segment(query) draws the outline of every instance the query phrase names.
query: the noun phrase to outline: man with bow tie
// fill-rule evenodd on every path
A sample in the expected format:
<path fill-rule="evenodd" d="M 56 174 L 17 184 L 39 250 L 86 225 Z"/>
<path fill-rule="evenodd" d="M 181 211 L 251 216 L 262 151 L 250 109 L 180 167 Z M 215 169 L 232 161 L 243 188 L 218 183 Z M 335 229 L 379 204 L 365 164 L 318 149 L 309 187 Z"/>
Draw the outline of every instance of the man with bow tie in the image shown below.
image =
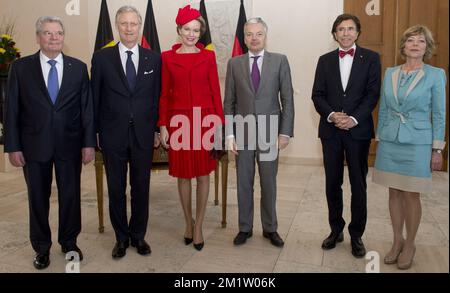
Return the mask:
<path fill-rule="evenodd" d="M 373 51 L 357 46 L 356 42 L 361 33 L 361 25 L 359 19 L 354 15 L 344 14 L 337 17 L 333 25 L 332 32 L 333 37 L 339 43 L 339 48 L 320 57 L 317 66 L 314 85 L 312 92 L 312 97 L 316 110 L 320 115 L 319 134 L 322 144 L 326 183 L 326 194 L 328 206 L 328 218 L 332 233 L 322 242 L 322 249 L 327 250 L 334 248 L 338 242 L 342 242 L 345 223 L 342 215 L 343 211 L 343 193 L 342 189 L 344 168 L 344 158 L 347 162 L 351 189 L 351 221 L 348 228 L 351 239 L 352 254 L 358 258 L 364 257 L 366 252 L 364 245 L 361 239 L 364 232 L 367 218 L 367 190 L 366 178 L 368 170 L 368 158 L 370 143 L 374 135 L 372 113 L 377 103 L 380 94 L 381 78 L 381 65 L 379 55 Z"/>

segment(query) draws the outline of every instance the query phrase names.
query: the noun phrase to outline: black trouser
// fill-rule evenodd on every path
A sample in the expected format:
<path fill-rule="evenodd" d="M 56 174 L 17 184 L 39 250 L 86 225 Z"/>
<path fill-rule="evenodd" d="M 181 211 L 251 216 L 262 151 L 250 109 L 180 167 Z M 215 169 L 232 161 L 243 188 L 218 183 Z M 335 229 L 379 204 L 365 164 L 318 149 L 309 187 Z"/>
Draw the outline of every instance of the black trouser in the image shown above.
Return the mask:
<path fill-rule="evenodd" d="M 337 232 L 341 232 L 344 228 L 345 222 L 342 216 L 343 210 L 343 193 L 342 189 L 344 169 L 344 155 L 347 163 L 351 187 L 351 222 L 348 228 L 350 234 L 352 238 L 361 237 L 364 232 L 367 219 L 367 187 L 366 178 L 368 171 L 368 157 L 370 144 L 371 140 L 357 140 L 353 139 L 348 131 L 339 130 L 334 137 L 327 139 L 322 139 L 323 157 L 326 179 L 326 192 L 329 214 L 329 223 L 332 231 Z"/>
<path fill-rule="evenodd" d="M 51 237 L 51 232 L 48 219 L 49 215 L 51 189 L 53 170 L 53 166 L 55 166 L 55 171 L 58 194 L 59 212 L 58 243 L 69 248 L 73 247 L 81 230 L 80 188 L 81 164 L 81 156 L 68 160 L 64 160 L 53 159 L 47 162 L 26 161 L 26 164 L 23 169 L 28 191 L 30 223 L 30 239 L 34 250 L 38 253 L 48 253 L 52 244 Z"/>
<path fill-rule="evenodd" d="M 139 145 L 136 138 L 134 127 L 130 125 L 128 139 L 128 145 L 125 149 L 119 150 L 103 149 L 103 155 L 108 187 L 110 219 L 114 229 L 117 241 L 127 241 L 131 237 L 132 240 L 142 240 L 145 236 L 147 227 L 149 212 L 149 202 L 150 176 L 153 152 L 153 148 L 147 149 L 142 149 Z M 127 220 L 127 203 L 126 196 L 127 176 L 128 164 L 130 169 L 131 203 L 131 215 L 129 224 Z"/>

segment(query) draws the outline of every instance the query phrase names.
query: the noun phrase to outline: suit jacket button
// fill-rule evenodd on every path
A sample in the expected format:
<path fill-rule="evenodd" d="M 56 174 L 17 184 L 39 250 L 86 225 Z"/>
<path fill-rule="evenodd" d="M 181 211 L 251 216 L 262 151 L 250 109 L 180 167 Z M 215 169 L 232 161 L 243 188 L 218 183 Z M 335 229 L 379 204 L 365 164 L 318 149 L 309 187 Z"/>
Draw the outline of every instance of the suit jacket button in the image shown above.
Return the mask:
<path fill-rule="evenodd" d="M 346 94 L 343 94 L 344 97 L 346 97 Z"/>

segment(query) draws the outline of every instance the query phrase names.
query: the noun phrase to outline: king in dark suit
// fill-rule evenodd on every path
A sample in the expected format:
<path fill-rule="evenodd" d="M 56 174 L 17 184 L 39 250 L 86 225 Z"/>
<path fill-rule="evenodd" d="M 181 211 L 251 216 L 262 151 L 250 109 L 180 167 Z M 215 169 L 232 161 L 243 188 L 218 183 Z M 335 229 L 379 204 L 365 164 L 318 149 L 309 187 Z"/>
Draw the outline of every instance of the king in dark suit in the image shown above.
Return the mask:
<path fill-rule="evenodd" d="M 33 265 L 38 269 L 47 268 L 50 262 L 51 233 L 48 219 L 49 213 L 53 168 L 55 168 L 56 181 L 58 190 L 59 214 L 58 241 L 64 253 L 75 251 L 81 261 L 83 256 L 76 243 L 77 237 L 81 230 L 80 189 L 81 162 L 88 164 L 94 158 L 95 136 L 93 109 L 93 102 L 90 95 L 87 67 L 83 62 L 63 54 L 64 36 L 64 25 L 58 17 L 40 17 L 36 24 L 36 37 L 41 50 L 35 54 L 20 59 L 11 64 L 6 102 L 5 129 L 5 150 L 9 155 L 10 163 L 17 167 L 23 167 L 24 174 L 28 190 L 30 218 L 30 237 L 33 249 L 37 252 Z"/>
<path fill-rule="evenodd" d="M 338 16 L 333 25 L 332 32 L 334 38 L 339 44 L 339 49 L 321 56 L 318 62 L 312 94 L 312 99 L 317 111 L 320 115 L 319 136 L 322 142 L 324 163 L 326 179 L 326 193 L 328 205 L 331 234 L 323 241 L 322 249 L 331 249 L 335 247 L 337 242 L 342 242 L 345 222 L 342 216 L 343 208 L 343 194 L 342 190 L 344 167 L 344 157 L 347 163 L 351 187 L 351 221 L 348 228 L 351 238 L 352 254 L 356 257 L 363 257 L 366 251 L 361 238 L 364 232 L 367 218 L 367 190 L 366 178 L 368 170 L 368 155 L 371 140 L 374 136 L 372 113 L 377 103 L 380 94 L 381 68 L 379 55 L 372 51 L 357 46 L 356 42 L 361 32 L 360 20 L 355 16 L 347 14 Z"/>
<path fill-rule="evenodd" d="M 155 133 L 158 116 L 158 107 L 160 91 L 160 56 L 152 51 L 143 48 L 137 45 L 142 24 L 142 19 L 138 11 L 133 6 L 124 6 L 117 11 L 116 18 L 116 24 L 120 37 L 120 43 L 116 46 L 100 50 L 95 53 L 92 60 L 92 84 L 97 132 L 99 136 L 99 148 L 102 148 L 108 186 L 110 218 L 114 229 L 117 241 L 112 253 L 113 258 L 120 258 L 124 256 L 131 239 L 131 245 L 136 247 L 139 254 L 146 255 L 151 253 L 150 245 L 144 240 L 147 228 L 149 204 L 150 174 L 154 143 L 158 146 L 159 140 Z M 131 219 L 127 221 L 126 196 L 127 174 L 128 166 L 130 170 L 131 200 Z"/>

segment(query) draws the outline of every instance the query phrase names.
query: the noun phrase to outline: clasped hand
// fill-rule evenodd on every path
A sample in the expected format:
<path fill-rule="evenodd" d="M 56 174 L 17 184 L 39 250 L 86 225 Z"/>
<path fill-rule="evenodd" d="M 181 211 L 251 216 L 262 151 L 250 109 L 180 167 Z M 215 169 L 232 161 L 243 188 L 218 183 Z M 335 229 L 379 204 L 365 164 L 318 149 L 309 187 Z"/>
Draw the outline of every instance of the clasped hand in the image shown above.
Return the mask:
<path fill-rule="evenodd" d="M 330 119 L 335 125 L 337 127 L 340 129 L 344 130 L 348 130 L 356 126 L 356 124 L 354 120 L 344 112 L 335 112 L 330 118 Z"/>

